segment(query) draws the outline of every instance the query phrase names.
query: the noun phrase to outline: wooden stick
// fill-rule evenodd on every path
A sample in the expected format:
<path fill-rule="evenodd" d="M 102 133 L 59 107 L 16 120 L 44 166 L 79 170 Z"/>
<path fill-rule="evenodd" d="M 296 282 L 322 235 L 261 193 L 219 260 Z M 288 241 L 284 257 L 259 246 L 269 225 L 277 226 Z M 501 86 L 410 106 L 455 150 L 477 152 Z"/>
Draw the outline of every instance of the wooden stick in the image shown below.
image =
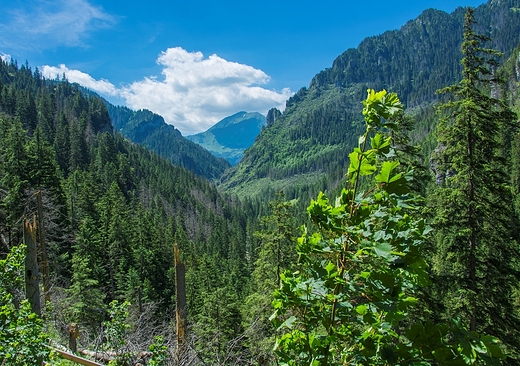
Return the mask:
<path fill-rule="evenodd" d="M 86 359 L 75 355 L 50 346 L 49 347 L 52 351 L 56 352 L 63 358 L 85 366 L 105 366 L 105 365 Z"/>
<path fill-rule="evenodd" d="M 31 310 L 40 317 L 41 315 L 40 295 L 39 282 L 39 275 L 37 259 L 36 232 L 36 219 L 34 216 L 32 224 L 29 220 L 24 219 L 24 242 L 26 246 L 25 273 L 26 297 L 31 305 Z"/>

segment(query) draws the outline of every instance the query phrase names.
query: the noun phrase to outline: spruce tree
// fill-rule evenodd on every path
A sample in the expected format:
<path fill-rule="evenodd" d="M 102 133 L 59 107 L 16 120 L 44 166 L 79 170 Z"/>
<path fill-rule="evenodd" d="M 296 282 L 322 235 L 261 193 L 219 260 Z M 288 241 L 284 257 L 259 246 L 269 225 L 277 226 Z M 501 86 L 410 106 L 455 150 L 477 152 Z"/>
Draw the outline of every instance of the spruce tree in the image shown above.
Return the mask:
<path fill-rule="evenodd" d="M 496 336 L 507 344 L 511 355 L 518 352 L 520 323 L 513 305 L 513 295 L 519 280 L 518 266 L 520 255 L 518 249 L 513 202 L 504 147 L 500 144 L 502 131 L 506 128 L 511 128 L 513 121 L 506 105 L 489 95 L 497 82 L 493 73 L 499 53 L 482 45 L 489 39 L 474 32 L 473 27 L 475 23 L 473 10 L 468 7 L 465 17 L 462 51 L 463 55 L 462 63 L 463 69 L 461 81 L 438 92 L 451 94 L 451 100 L 441 105 L 439 110 L 447 116 L 440 122 L 438 130 L 438 146 L 432 160 L 437 176 L 437 186 L 432 196 L 434 200 L 435 223 L 437 231 L 434 247 L 433 273 L 435 280 L 434 293 L 439 302 L 441 315 L 448 319 L 458 317 L 465 323 L 470 331 L 478 331 Z"/>
<path fill-rule="evenodd" d="M 286 201 L 284 192 L 280 191 L 275 194 L 275 199 L 269 202 L 270 215 L 260 218 L 261 230 L 255 231 L 253 235 L 259 240 L 258 255 L 251 277 L 252 293 L 246 298 L 242 312 L 246 328 L 249 330 L 247 334 L 249 347 L 253 357 L 258 360 L 260 366 L 274 360 L 274 355 L 272 351 L 276 329 L 269 319 L 272 314 L 272 294 L 280 285 L 280 275 L 287 270 L 293 270 L 297 261 L 297 255 L 294 249 L 297 239 L 297 226 L 294 222 L 293 205 L 290 201 Z"/>

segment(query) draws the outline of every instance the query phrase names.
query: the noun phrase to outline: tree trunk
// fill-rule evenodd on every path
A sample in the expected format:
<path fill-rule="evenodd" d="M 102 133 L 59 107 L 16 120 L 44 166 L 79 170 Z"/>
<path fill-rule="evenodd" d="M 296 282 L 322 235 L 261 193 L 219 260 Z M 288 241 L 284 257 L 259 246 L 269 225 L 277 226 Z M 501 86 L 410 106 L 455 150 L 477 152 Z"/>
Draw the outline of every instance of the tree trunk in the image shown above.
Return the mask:
<path fill-rule="evenodd" d="M 177 360 L 181 360 L 184 349 L 185 339 L 186 311 L 186 300 L 185 277 L 185 268 L 180 259 L 180 251 L 175 243 L 174 248 L 175 264 L 176 310 L 176 322 L 177 344 L 177 352 L 176 356 Z"/>
<path fill-rule="evenodd" d="M 41 316 L 40 294 L 39 285 L 39 275 L 37 259 L 36 234 L 36 220 L 34 217 L 32 225 L 28 220 L 24 220 L 24 242 L 26 246 L 25 272 L 26 296 L 31 306 L 31 310 L 39 316 Z"/>

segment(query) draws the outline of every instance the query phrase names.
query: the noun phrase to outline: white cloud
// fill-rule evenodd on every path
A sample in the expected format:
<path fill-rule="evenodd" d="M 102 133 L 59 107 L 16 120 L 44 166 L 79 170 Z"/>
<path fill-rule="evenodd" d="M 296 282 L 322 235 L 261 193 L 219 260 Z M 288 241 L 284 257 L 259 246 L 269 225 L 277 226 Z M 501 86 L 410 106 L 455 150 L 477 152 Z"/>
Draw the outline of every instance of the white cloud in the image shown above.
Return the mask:
<path fill-rule="evenodd" d="M 8 20 L 0 25 L 0 46 L 15 49 L 29 49 L 36 46 L 40 49 L 45 48 L 54 48 L 61 45 L 70 46 L 82 46 L 89 33 L 94 30 L 111 26 L 115 21 L 114 17 L 106 13 L 100 8 L 92 5 L 86 0 L 38 0 L 34 2 L 26 2 L 23 8 L 16 8 L 8 11 Z"/>
<path fill-rule="evenodd" d="M 61 78 L 64 73 L 68 81 L 77 83 L 85 87 L 101 94 L 113 96 L 117 95 L 118 92 L 114 85 L 108 81 L 103 79 L 99 80 L 96 80 L 89 75 L 81 71 L 68 69 L 64 64 L 60 64 L 59 67 L 49 66 L 47 65 L 43 66 L 41 71 L 43 76 L 49 79 L 55 79 L 56 77 Z"/>
<path fill-rule="evenodd" d="M 149 77 L 131 84 L 121 89 L 121 95 L 126 101 L 128 107 L 135 109 L 148 109 L 164 117 L 166 122 L 174 125 L 184 134 L 190 134 L 204 131 L 223 118 L 241 110 L 265 113 L 273 106 L 283 110 L 285 106 L 285 101 L 293 94 L 287 87 L 280 92 L 263 88 L 258 85 L 265 84 L 269 81 L 269 77 L 262 71 L 246 65 L 228 61 L 214 54 L 205 59 L 201 52 L 189 52 L 179 47 L 168 49 L 159 56 L 157 63 L 163 67 L 163 79 L 159 81 L 158 77 Z"/>
<path fill-rule="evenodd" d="M 5 62 L 10 62 L 11 58 L 11 55 L 3 53 L 0 53 L 0 59 L 4 61 Z"/>
<path fill-rule="evenodd" d="M 264 72 L 247 65 L 228 61 L 216 55 L 205 58 L 201 52 L 188 52 L 181 47 L 168 49 L 160 55 L 157 61 L 163 68 L 161 81 L 156 77 L 150 77 L 132 83 L 121 88 L 117 88 L 106 79 L 97 80 L 88 74 L 78 70 L 69 69 L 63 63 L 57 67 L 46 65 L 42 67 L 42 75 L 50 79 L 61 78 L 64 73 L 67 79 L 106 96 L 114 96 L 123 98 L 130 109 L 148 109 L 164 117 L 165 121 L 179 129 L 184 135 L 198 133 L 206 130 L 220 120 L 239 111 L 267 113 L 269 109 L 275 107 L 282 110 L 285 108 L 285 102 L 293 93 L 287 88 L 279 92 L 259 86 L 268 82 L 270 78 Z"/>

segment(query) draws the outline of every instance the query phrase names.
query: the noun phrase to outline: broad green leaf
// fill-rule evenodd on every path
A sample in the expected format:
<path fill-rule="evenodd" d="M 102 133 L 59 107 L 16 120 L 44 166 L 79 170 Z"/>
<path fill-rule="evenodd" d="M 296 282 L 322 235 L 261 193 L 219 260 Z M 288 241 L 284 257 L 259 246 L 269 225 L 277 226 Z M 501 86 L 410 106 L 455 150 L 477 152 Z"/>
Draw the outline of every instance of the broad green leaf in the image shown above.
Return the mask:
<path fill-rule="evenodd" d="M 384 258 L 388 260 L 392 258 L 393 258 L 392 251 L 393 250 L 392 246 L 388 243 L 379 243 L 374 246 L 375 253 L 379 256 Z"/>
<path fill-rule="evenodd" d="M 379 174 L 375 176 L 376 181 L 380 182 L 381 183 L 389 183 L 401 178 L 402 174 L 395 174 L 395 169 L 400 165 L 399 161 L 385 161 L 382 165 Z"/>
<path fill-rule="evenodd" d="M 502 349 L 500 345 L 500 341 L 496 338 L 492 336 L 488 335 L 484 335 L 481 339 L 486 348 L 489 355 L 496 358 L 501 359 L 505 358 L 505 356 Z"/>
<path fill-rule="evenodd" d="M 330 277 L 330 273 L 337 268 L 336 267 L 332 262 L 329 262 L 325 268 L 327 272 L 329 275 Z"/>
<path fill-rule="evenodd" d="M 480 342 L 476 342 L 472 345 L 475 351 L 479 353 L 483 354 L 487 353 L 487 350 L 485 345 L 481 340 Z"/>
<path fill-rule="evenodd" d="M 371 273 L 367 271 L 362 272 L 360 273 L 360 277 L 365 278 L 365 279 L 369 277 Z"/>
<path fill-rule="evenodd" d="M 378 153 L 382 154 L 386 154 L 390 151 L 391 141 L 391 137 L 389 137 L 385 138 L 382 134 L 378 133 L 372 138 L 371 139 L 371 145 L 372 149 L 377 150 Z"/>
<path fill-rule="evenodd" d="M 435 349 L 432 353 L 436 360 L 441 362 L 441 363 L 453 357 L 453 351 L 449 348 L 444 346 L 439 348 Z"/>
<path fill-rule="evenodd" d="M 373 160 L 373 156 L 369 152 L 363 153 L 356 151 L 349 154 L 350 162 L 348 171 L 348 175 L 350 179 L 356 179 L 357 175 L 364 176 L 369 175 L 375 172 L 376 166 Z"/>
<path fill-rule="evenodd" d="M 359 305 L 355 308 L 356 312 L 360 315 L 365 315 L 367 313 L 368 309 L 366 305 L 364 304 L 360 304 L 362 305 Z"/>
<path fill-rule="evenodd" d="M 401 301 L 411 303 L 413 304 L 417 303 L 418 299 L 414 297 L 409 296 L 405 298 Z"/>
<path fill-rule="evenodd" d="M 381 118 L 387 119 L 402 110 L 403 106 L 398 97 L 395 93 L 387 94 L 386 89 L 376 93 L 373 89 L 369 89 L 367 98 L 363 103 L 364 105 L 363 114 L 368 125 L 381 126 Z"/>
<path fill-rule="evenodd" d="M 292 316 L 289 318 L 284 322 L 280 325 L 279 329 L 286 328 L 292 329 L 294 324 L 295 323 L 297 319 L 295 316 Z"/>

